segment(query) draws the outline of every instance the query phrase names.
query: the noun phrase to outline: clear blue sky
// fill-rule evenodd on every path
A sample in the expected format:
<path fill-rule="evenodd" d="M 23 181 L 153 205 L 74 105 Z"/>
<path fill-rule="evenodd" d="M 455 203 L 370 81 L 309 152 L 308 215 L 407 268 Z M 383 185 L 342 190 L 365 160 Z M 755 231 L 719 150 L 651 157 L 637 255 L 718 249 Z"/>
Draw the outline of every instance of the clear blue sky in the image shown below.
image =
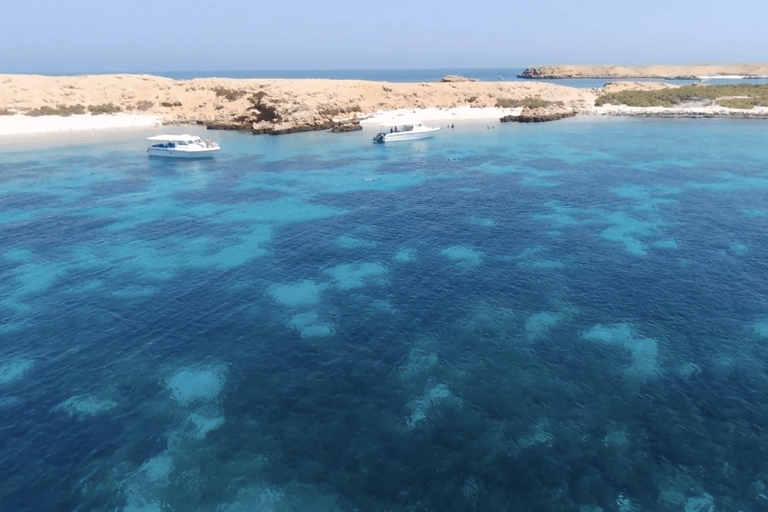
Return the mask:
<path fill-rule="evenodd" d="M 254 0 L 165 2 L 144 0 L 116 2 L 106 0 L 8 1 L 3 8 L 0 35 L 0 73 L 42 73 L 324 69 L 513 68 L 531 65 L 576 63 L 619 64 L 768 62 L 768 0 L 722 1 L 702 0 L 583 0 L 470 1 L 374 0 Z"/>

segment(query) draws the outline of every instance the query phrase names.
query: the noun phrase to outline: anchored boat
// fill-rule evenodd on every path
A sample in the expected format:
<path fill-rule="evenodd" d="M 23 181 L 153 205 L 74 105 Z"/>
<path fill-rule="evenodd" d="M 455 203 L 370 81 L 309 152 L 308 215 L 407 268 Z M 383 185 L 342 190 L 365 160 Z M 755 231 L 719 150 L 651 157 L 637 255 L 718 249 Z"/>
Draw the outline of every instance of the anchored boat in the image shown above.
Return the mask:
<path fill-rule="evenodd" d="M 156 156 L 176 158 L 207 158 L 211 157 L 220 150 L 219 145 L 212 141 L 203 141 L 200 137 L 185 134 L 181 135 L 160 135 L 147 138 L 153 143 L 147 149 L 148 156 Z"/>
<path fill-rule="evenodd" d="M 381 125 L 381 132 L 374 137 L 374 142 L 379 143 L 412 140 L 423 139 L 431 137 L 437 131 L 441 129 L 438 127 L 426 127 L 419 121 L 401 121 L 397 123 L 385 124 Z"/>

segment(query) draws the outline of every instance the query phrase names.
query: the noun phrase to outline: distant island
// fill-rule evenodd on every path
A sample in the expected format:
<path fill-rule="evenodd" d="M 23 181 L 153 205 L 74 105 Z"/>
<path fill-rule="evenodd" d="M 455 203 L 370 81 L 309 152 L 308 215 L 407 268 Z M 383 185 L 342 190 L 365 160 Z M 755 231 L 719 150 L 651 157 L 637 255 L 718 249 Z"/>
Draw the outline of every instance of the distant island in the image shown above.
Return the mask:
<path fill-rule="evenodd" d="M 601 65 L 564 65 L 532 67 L 526 69 L 517 77 L 533 79 L 653 79 L 678 80 L 693 80 L 722 77 L 759 78 L 768 78 L 768 64 L 733 64 L 713 65 L 651 65 L 631 67 L 627 66 Z"/>

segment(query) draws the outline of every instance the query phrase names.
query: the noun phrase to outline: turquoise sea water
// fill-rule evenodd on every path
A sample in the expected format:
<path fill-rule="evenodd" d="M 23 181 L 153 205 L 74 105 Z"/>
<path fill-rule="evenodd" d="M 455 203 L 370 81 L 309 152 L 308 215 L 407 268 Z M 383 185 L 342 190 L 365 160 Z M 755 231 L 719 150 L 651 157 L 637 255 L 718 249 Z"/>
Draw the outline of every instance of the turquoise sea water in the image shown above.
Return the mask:
<path fill-rule="evenodd" d="M 147 159 L 142 134 L 100 142 L 0 151 L 0 502 L 3 510 L 238 511 L 760 511 L 768 505 L 768 259 L 768 124 L 722 120 L 570 120 L 539 125 L 461 126 L 424 141 L 373 146 L 370 132 L 298 134 L 274 137 L 208 131 L 224 148 L 216 161 L 181 162 Z"/>

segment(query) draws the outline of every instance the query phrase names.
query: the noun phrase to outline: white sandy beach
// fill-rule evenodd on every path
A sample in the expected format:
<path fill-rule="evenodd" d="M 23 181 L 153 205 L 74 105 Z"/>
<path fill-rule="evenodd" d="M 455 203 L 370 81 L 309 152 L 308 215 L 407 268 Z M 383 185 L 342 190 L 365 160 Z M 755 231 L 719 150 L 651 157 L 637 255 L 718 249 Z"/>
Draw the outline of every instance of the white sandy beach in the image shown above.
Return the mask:
<path fill-rule="evenodd" d="M 162 125 L 162 117 L 158 115 L 118 113 L 117 114 L 89 115 L 72 115 L 64 117 L 55 115 L 32 117 L 19 114 L 11 116 L 0 116 L 0 136 L 11 136 L 69 132 L 73 135 L 82 132 L 157 127 Z M 451 108 L 400 109 L 388 111 L 379 111 L 360 122 L 364 128 L 377 128 L 381 124 L 397 122 L 403 120 L 417 120 L 438 125 L 447 124 L 498 123 L 500 118 L 506 115 L 519 114 L 521 109 L 505 109 L 492 107 L 476 108 L 466 106 Z"/>
<path fill-rule="evenodd" d="M 92 115 L 88 114 L 64 116 L 50 115 L 34 117 L 19 114 L 10 116 L 0 116 L 0 136 L 23 135 L 68 132 L 84 132 L 96 130 L 109 130 L 129 128 L 138 128 L 160 126 L 162 122 L 162 117 L 158 115 L 118 113 L 112 114 Z"/>
<path fill-rule="evenodd" d="M 443 125 L 447 123 L 455 124 L 484 123 L 498 123 L 501 117 L 509 115 L 518 115 L 523 108 L 508 109 L 493 107 L 483 107 L 477 108 L 465 106 L 450 108 L 431 108 L 401 109 L 386 111 L 380 111 L 365 119 L 361 120 L 361 125 L 366 127 L 409 120 L 419 120 L 426 124 Z"/>
<path fill-rule="evenodd" d="M 160 127 L 163 123 L 162 116 L 157 115 L 118 113 L 117 114 L 89 115 L 72 115 L 64 117 L 55 115 L 32 117 L 19 114 L 11 116 L 0 116 L 0 137 L 54 133 L 77 136 L 78 133 L 86 134 L 96 131 L 118 131 L 122 129 Z M 521 109 L 505 109 L 492 107 L 484 108 L 466 107 L 450 108 L 400 109 L 388 111 L 380 111 L 360 121 L 364 128 L 377 128 L 381 124 L 397 122 L 403 120 L 419 120 L 428 124 L 442 125 L 447 124 L 498 123 L 502 116 L 519 113 Z"/>

